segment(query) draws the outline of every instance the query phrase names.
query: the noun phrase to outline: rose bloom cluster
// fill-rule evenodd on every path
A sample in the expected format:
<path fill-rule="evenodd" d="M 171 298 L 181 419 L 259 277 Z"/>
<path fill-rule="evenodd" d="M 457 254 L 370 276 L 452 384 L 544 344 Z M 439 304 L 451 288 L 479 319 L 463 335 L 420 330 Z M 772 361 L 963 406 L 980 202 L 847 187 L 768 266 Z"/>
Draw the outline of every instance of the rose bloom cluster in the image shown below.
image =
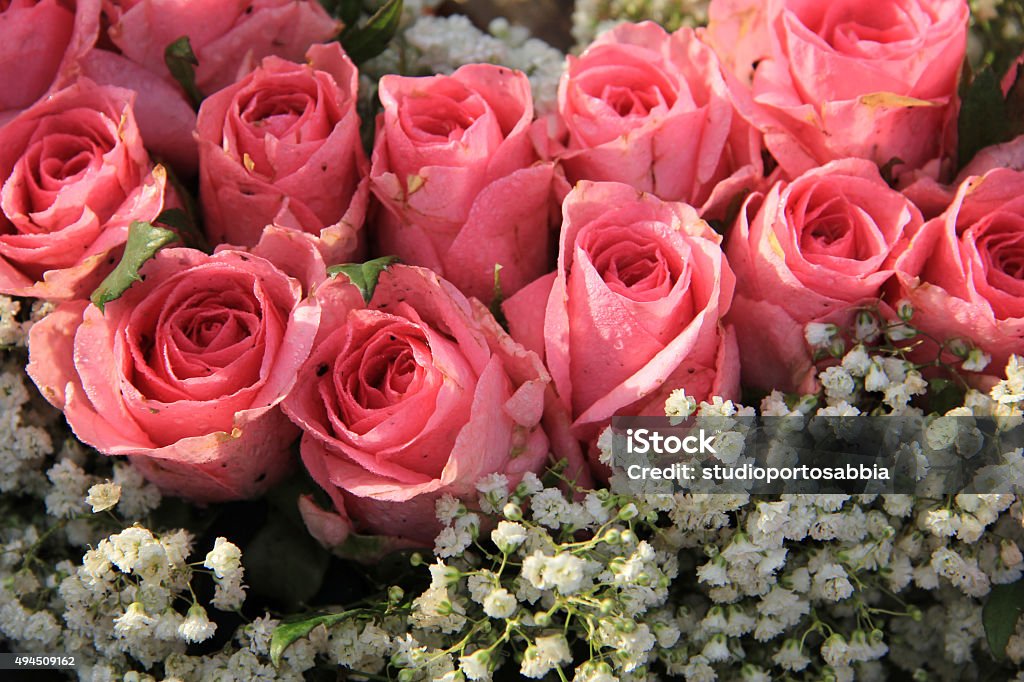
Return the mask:
<path fill-rule="evenodd" d="M 161 491 L 200 502 L 258 497 L 296 466 L 295 442 L 304 467 L 330 498 L 329 509 L 304 496 L 299 505 L 311 533 L 328 547 L 341 545 L 355 532 L 389 536 L 397 546 L 430 542 L 441 528 L 431 512 L 438 499 L 471 497 L 480 478 L 501 473 L 513 483 L 559 459 L 582 485 L 605 476 L 596 440 L 613 415 L 662 415 L 667 396 L 680 387 L 695 401 L 739 398 L 740 389 L 819 391 L 814 330 L 845 327 L 867 306 L 887 320 L 913 308 L 915 326 L 938 340 L 957 337 L 970 346 L 978 384 L 1024 349 L 1024 173 L 1024 142 L 984 151 L 954 180 L 959 83 L 970 14 L 963 0 L 713 1 L 708 29 L 667 31 L 653 23 L 621 24 L 566 61 L 554 113 L 537 117 L 526 74 L 493 64 L 468 64 L 447 75 L 381 77 L 376 121 L 359 118 L 359 70 L 336 40 L 342 26 L 315 1 L 12 0 L 0 8 L 0 227 L 0 294 L 46 299 L 57 308 L 31 330 L 29 373 L 46 399 L 62 410 L 78 438 L 103 453 L 124 456 Z M 134 221 L 160 222 L 167 210 L 190 207 L 189 185 L 198 187 L 198 212 L 211 253 L 175 244 L 157 252 L 125 293 L 99 309 L 88 296 L 118 263 Z M 165 49 L 186 35 L 196 56 L 197 108 L 164 64 Z M 328 267 L 387 255 L 400 258 L 363 289 Z M 360 130 L 375 126 L 371 151 L 364 151 Z"/>

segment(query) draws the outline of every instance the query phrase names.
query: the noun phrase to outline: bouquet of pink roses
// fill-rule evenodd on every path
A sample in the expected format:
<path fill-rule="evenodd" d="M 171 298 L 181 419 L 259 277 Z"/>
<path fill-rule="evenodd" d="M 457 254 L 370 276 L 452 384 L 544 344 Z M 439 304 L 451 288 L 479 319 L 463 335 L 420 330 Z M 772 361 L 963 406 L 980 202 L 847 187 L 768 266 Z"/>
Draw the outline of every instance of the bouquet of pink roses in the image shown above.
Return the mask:
<path fill-rule="evenodd" d="M 941 447 L 970 459 L 958 419 L 993 418 L 1007 431 L 1020 421 L 1024 391 L 1024 116 L 1018 55 L 1002 16 L 961 0 L 712 0 L 668 16 L 648 2 L 625 16 L 610 3 L 576 3 L 578 35 L 607 19 L 623 19 L 545 72 L 545 45 L 497 20 L 486 34 L 426 3 L 285 0 L 10 0 L 0 9 L 0 293 L 11 306 L 34 299 L 42 313 L 23 325 L 27 375 L 81 443 L 114 460 L 73 465 L 93 478 L 92 509 L 116 506 L 129 480 L 157 501 L 123 520 L 147 519 L 163 496 L 186 500 L 185 510 L 228 509 L 215 528 L 238 528 L 254 588 L 277 613 L 305 615 L 285 625 L 259 620 L 238 632 L 252 662 L 202 663 L 195 648 L 216 630 L 190 585 L 187 613 L 147 589 L 180 594 L 191 578 L 191 541 L 135 527 L 103 540 L 58 582 L 67 609 L 115 600 L 117 575 L 131 594 L 103 628 L 74 611 L 44 644 L 82 649 L 92 680 L 107 656 L 116 672 L 159 670 L 169 679 L 210 679 L 214 668 L 248 680 L 267 657 L 283 678 L 327 664 L 374 679 L 490 679 L 508 658 L 535 679 L 575 666 L 576 680 L 649 679 L 657 673 L 692 679 L 869 679 L 936 672 L 921 639 L 922 606 L 903 591 L 949 585 L 963 634 L 945 634 L 950 660 L 985 670 L 1024 660 L 1024 624 L 979 606 L 993 583 L 1020 609 L 1022 451 L 1001 440 L 1000 461 L 977 472 L 1010 487 L 971 488 L 939 506 L 923 472 L 915 496 L 801 494 L 754 498 L 751 489 L 631 496 L 622 489 L 613 418 L 741 419 L 760 415 L 808 420 L 886 415 L 918 425 L 917 457 L 935 469 Z M 222 538 L 206 558 L 222 610 L 238 609 L 244 597 L 238 547 Z M 351 564 L 434 549 L 429 589 Z M 305 605 L 342 606 L 383 585 L 382 597 L 364 607 L 310 616 Z M 32 638 L 0 619 L 0 632 L 24 649 Z M 720 430 L 716 459 L 740 465 Z M 352 582 L 339 597 L 325 576 Z M 977 663 L 984 633 L 994 656 Z M 792 464 L 780 447 L 768 458 Z"/>

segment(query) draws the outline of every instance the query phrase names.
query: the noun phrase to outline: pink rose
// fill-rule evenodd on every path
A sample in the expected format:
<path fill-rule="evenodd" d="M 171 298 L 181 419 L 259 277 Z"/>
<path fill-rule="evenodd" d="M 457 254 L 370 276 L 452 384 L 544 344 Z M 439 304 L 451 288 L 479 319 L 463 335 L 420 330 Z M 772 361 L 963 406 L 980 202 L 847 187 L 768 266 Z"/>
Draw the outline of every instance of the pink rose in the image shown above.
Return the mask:
<path fill-rule="evenodd" d="M 283 476 L 291 465 L 290 447 L 298 432 L 277 407 L 295 383 L 296 371 L 308 356 L 319 321 L 319 305 L 304 296 L 303 286 L 266 258 L 271 254 L 307 249 L 320 259 L 303 236 L 280 230 L 272 233 L 251 253 L 223 249 L 210 256 L 188 248 L 161 249 L 141 270 L 142 278 L 103 311 L 82 301 L 67 302 L 31 329 L 28 371 L 45 398 L 61 409 L 78 438 L 107 455 L 127 455 L 143 474 L 165 492 L 202 502 L 248 498 L 260 494 Z"/>
<path fill-rule="evenodd" d="M 338 43 L 310 47 L 305 64 L 295 64 L 272 56 L 265 59 L 261 67 L 240 81 L 205 99 L 200 109 L 197 125 L 201 159 L 200 192 L 206 231 L 212 241 L 248 246 L 258 242 L 265 226 L 272 224 L 291 227 L 316 235 L 327 263 L 361 261 L 362 240 L 361 229 L 368 202 L 367 165 L 360 138 L 360 123 L 356 108 L 358 73 Z"/>
<path fill-rule="evenodd" d="M 874 165 L 861 159 L 847 159 L 808 172 L 789 183 L 777 182 L 752 216 L 757 196 L 750 197 L 730 233 L 726 251 L 738 281 L 736 295 L 728 321 L 735 326 L 742 360 L 744 385 L 762 388 L 815 392 L 815 365 L 804 338 L 805 326 L 813 322 L 849 322 L 860 305 L 877 304 L 892 270 L 888 262 L 891 252 L 906 231 L 916 230 L 923 222 L 919 211 L 910 201 L 887 185 Z"/>
<path fill-rule="evenodd" d="M 982 175 L 965 179 L 952 203 L 942 215 L 926 223 L 901 244 L 895 264 L 898 286 L 892 300 L 906 299 L 913 305 L 914 313 L 911 324 L 940 342 L 958 338 L 971 341 L 993 358 L 986 371 L 1001 373 L 1011 354 L 1024 354 L 1024 172 L 998 167 Z"/>
<path fill-rule="evenodd" d="M 622 24 L 601 36 L 578 58 L 570 56 L 559 89 L 558 113 L 568 131 L 568 143 L 562 159 L 569 180 L 620 181 L 666 200 L 683 201 L 708 210 L 713 203 L 720 212 L 736 192 L 752 184 L 761 174 L 759 135 L 737 114 L 735 100 L 743 94 L 738 87 L 732 92 L 727 85 L 716 54 L 687 27 L 669 35 L 657 24 Z"/>
<path fill-rule="evenodd" d="M 118 88 L 100 87 L 86 79 L 30 107 L 0 131 L 0 293 L 54 299 L 85 297 L 117 263 L 132 220 L 154 220 L 166 206 L 166 173 L 160 165 L 154 168 L 140 138 L 132 112 L 133 93 Z"/>
<path fill-rule="evenodd" d="M 340 31 L 340 24 L 331 18 L 316 0 L 112 0 L 109 6 L 111 39 L 126 57 L 162 77 L 168 75 L 164 54 L 166 47 L 183 36 L 188 36 L 199 63 L 196 69 L 196 83 L 201 93 L 211 94 L 229 85 L 254 68 L 266 56 L 275 55 L 291 61 L 300 61 L 310 45 L 331 40 Z"/>
<path fill-rule="evenodd" d="M 501 264 L 501 286 L 507 295 L 548 270 L 549 212 L 553 173 L 552 163 L 540 162 L 530 136 L 533 108 L 529 82 L 523 73 L 485 63 L 462 66 L 450 76 L 411 78 L 388 75 L 380 79 L 379 94 L 384 110 L 379 119 L 371 169 L 371 188 L 384 207 L 377 222 L 379 252 L 398 256 L 405 262 L 428 267 L 455 284 L 465 294 L 489 301 L 493 293 L 495 264 Z"/>
<path fill-rule="evenodd" d="M 34 103 L 53 88 L 63 72 L 71 68 L 82 55 L 89 51 L 96 40 L 99 32 L 100 0 L 8 0 L 0 3 L 0 84 L 0 125 Z"/>
<path fill-rule="evenodd" d="M 332 497 L 334 511 L 319 510 L 307 499 L 301 506 L 311 532 L 325 544 L 341 544 L 353 528 L 428 544 L 439 530 L 433 505 L 441 495 L 470 496 L 479 478 L 498 471 L 514 481 L 526 471 L 539 471 L 548 457 L 548 440 L 540 424 L 548 378 L 538 357 L 509 339 L 482 304 L 468 299 L 434 273 L 419 267 L 394 265 L 383 273 L 368 308 L 355 288 L 340 278 L 320 287 L 316 294 L 323 307 L 323 321 L 312 353 L 299 372 L 296 390 L 283 402 L 286 413 L 303 429 L 302 460 L 316 482 Z"/>
<path fill-rule="evenodd" d="M 559 396 L 574 419 L 574 431 L 581 440 L 591 440 L 613 415 L 664 415 L 664 402 L 671 391 L 681 388 L 699 401 L 713 396 L 736 397 L 739 389 L 739 367 L 734 334 L 720 322 L 731 304 L 735 279 L 720 247 L 720 237 L 686 204 L 665 202 L 624 184 L 579 182 L 565 199 L 557 272 L 535 282 L 504 303 L 514 339 L 543 352 Z"/>
<path fill-rule="evenodd" d="M 765 12 L 772 47 L 770 58 L 758 64 L 753 81 L 753 95 L 759 109 L 758 122 L 764 132 L 766 146 L 791 178 L 831 160 L 849 157 L 866 158 L 881 166 L 898 157 L 906 170 L 921 168 L 926 162 L 954 152 L 955 118 L 958 109 L 957 84 L 965 53 L 969 8 L 963 0 L 887 0 L 880 2 L 837 0 L 825 3 L 808 0 L 772 0 Z"/>

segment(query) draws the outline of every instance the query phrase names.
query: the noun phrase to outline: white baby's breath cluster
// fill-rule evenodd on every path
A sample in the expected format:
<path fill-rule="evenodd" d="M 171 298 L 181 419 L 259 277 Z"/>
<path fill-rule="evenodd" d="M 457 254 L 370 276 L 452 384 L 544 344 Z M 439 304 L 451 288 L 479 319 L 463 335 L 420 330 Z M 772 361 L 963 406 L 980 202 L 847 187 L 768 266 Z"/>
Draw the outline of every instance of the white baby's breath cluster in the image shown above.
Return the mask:
<path fill-rule="evenodd" d="M 29 406 L 30 395 L 26 387 L 23 371 L 13 363 L 2 363 L 0 367 L 0 494 L 15 491 L 43 491 L 46 487 L 46 480 L 40 470 L 47 456 L 52 453 L 53 447 L 49 432 L 45 429 L 41 419 L 36 418 Z"/>

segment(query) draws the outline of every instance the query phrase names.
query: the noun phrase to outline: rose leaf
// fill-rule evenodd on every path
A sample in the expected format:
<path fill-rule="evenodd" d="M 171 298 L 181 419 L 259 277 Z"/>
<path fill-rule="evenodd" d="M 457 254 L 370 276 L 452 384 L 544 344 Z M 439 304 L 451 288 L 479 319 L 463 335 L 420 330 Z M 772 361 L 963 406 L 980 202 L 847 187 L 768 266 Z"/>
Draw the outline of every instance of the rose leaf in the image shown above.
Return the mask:
<path fill-rule="evenodd" d="M 321 0 L 321 3 L 330 14 L 341 20 L 346 29 L 355 25 L 362 9 L 362 4 L 361 0 Z"/>
<path fill-rule="evenodd" d="M 270 651 L 271 660 L 275 668 L 279 666 L 281 657 L 286 650 L 296 641 L 306 636 L 315 628 L 320 625 L 330 628 L 355 614 L 356 610 L 331 614 L 324 614 L 281 623 L 274 631 L 271 636 Z"/>
<path fill-rule="evenodd" d="M 172 208 L 163 210 L 152 222 L 171 228 L 181 237 L 185 246 L 203 251 L 208 254 L 212 252 L 205 238 L 196 224 L 193 218 L 186 210 L 179 208 Z"/>
<path fill-rule="evenodd" d="M 343 32 L 340 39 L 343 47 L 352 61 L 358 65 L 382 53 L 396 33 L 401 19 L 403 6 L 403 0 L 388 0 L 380 9 L 371 16 L 363 26 L 359 27 L 353 26 Z"/>
<path fill-rule="evenodd" d="M 1009 140 L 1009 129 L 1006 107 L 999 81 L 992 69 L 986 66 L 976 73 L 969 84 L 965 80 L 961 87 L 961 105 L 958 123 L 959 144 L 958 149 L 958 163 L 961 168 L 965 167 L 980 150 L 991 145 Z"/>
<path fill-rule="evenodd" d="M 195 81 L 195 68 L 199 63 L 190 43 L 188 36 L 182 36 L 167 46 L 164 53 L 164 61 L 170 73 L 174 79 L 183 89 L 191 101 L 194 107 L 198 108 L 203 99 L 203 95 L 199 90 Z"/>
<path fill-rule="evenodd" d="M 987 640 L 992 653 L 997 659 L 1002 660 L 1005 656 L 1005 650 L 1008 642 L 1015 629 L 1018 618 L 1024 610 L 1024 580 L 1020 580 L 1013 584 L 993 586 L 983 609 L 982 618 Z"/>
<path fill-rule="evenodd" d="M 339 274 L 343 274 L 348 278 L 349 282 L 358 288 L 365 302 L 369 304 L 372 298 L 381 273 L 399 260 L 393 256 L 385 256 L 362 263 L 354 263 L 334 265 L 327 268 L 327 274 L 334 278 Z"/>
<path fill-rule="evenodd" d="M 105 304 L 117 299 L 136 281 L 141 280 L 139 270 L 145 262 L 152 258 L 160 248 L 179 239 L 178 235 L 173 231 L 155 226 L 148 222 L 136 221 L 131 223 L 123 255 L 115 268 L 92 293 L 91 301 L 103 312 Z"/>

